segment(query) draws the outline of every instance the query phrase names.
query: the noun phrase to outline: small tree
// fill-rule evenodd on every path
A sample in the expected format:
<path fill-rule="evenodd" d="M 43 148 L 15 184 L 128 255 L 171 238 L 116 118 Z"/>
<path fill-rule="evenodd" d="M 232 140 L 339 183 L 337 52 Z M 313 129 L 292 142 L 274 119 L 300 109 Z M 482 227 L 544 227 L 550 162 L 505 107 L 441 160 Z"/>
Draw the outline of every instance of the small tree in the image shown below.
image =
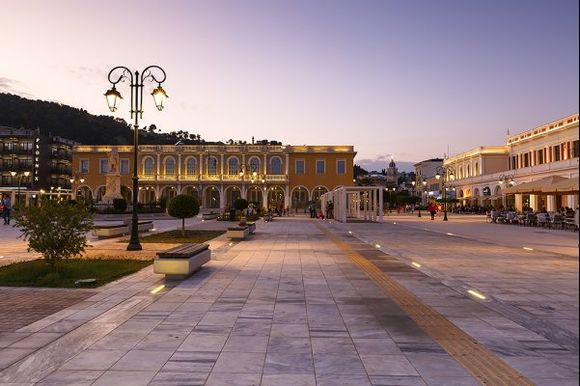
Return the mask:
<path fill-rule="evenodd" d="M 92 216 L 88 209 L 85 205 L 75 203 L 61 202 L 54 200 L 42 201 L 41 207 L 31 206 L 27 208 L 22 208 L 15 216 L 16 227 L 20 228 L 24 240 L 28 240 L 28 251 L 33 250 L 42 254 L 44 258 L 52 267 L 57 272 L 60 260 L 79 255 L 88 247 L 86 234 L 93 227 Z"/>
<path fill-rule="evenodd" d="M 123 198 L 117 198 L 113 199 L 113 207 L 115 212 L 122 213 L 127 209 L 127 201 Z"/>
<path fill-rule="evenodd" d="M 249 205 L 247 200 L 242 198 L 237 198 L 233 203 L 234 209 L 242 211 L 248 208 L 248 204 Z"/>
<path fill-rule="evenodd" d="M 186 195 L 178 195 L 169 201 L 167 209 L 169 215 L 173 217 L 182 219 L 182 235 L 185 236 L 185 231 L 184 222 L 186 218 L 190 218 L 196 216 L 199 212 L 199 204 L 196 198 L 192 196 Z"/>

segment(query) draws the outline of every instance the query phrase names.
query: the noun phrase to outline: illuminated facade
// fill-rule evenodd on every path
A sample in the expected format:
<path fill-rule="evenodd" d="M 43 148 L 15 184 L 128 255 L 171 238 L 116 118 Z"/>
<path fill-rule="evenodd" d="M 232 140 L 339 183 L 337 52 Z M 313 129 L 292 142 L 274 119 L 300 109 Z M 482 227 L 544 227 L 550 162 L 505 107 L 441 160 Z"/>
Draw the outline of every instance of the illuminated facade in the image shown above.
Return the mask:
<path fill-rule="evenodd" d="M 488 205 L 512 207 L 518 210 L 529 207 L 535 210 L 546 209 L 551 212 L 563 206 L 574 208 L 578 207 L 578 198 L 574 195 L 527 195 L 519 194 L 506 196 L 502 191 L 508 186 L 537 180 L 552 176 L 557 176 L 569 178 L 577 177 L 579 173 L 579 131 L 578 114 L 574 114 L 508 137 L 505 146 L 497 147 L 481 147 L 444 160 L 445 165 L 452 166 L 455 170 L 455 179 L 450 185 L 455 188 L 457 197 L 462 205 Z"/>
<path fill-rule="evenodd" d="M 340 186 L 352 186 L 354 150 L 352 146 L 293 146 L 249 145 L 139 145 L 138 171 L 140 188 L 139 202 L 145 204 L 182 194 L 192 195 L 197 197 L 203 209 L 224 209 L 232 204 L 236 198 L 241 197 L 264 208 L 283 207 L 294 209 L 304 209 L 310 200 L 318 201 L 321 195 Z M 83 179 L 83 184 L 75 183 L 73 191 L 99 202 L 105 193 L 105 177 L 108 170 L 108 155 L 114 146 L 77 145 L 74 149 L 73 160 L 73 172 L 77 181 Z M 115 146 L 119 154 L 119 170 L 121 177 L 121 192 L 126 198 L 130 197 L 132 168 L 132 146 Z"/>

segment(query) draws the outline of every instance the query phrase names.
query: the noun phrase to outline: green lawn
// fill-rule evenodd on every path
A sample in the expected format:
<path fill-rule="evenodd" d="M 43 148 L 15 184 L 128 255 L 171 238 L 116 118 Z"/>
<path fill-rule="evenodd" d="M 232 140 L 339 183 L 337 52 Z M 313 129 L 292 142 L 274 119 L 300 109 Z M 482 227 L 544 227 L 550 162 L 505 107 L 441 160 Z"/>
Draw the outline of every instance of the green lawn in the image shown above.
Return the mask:
<path fill-rule="evenodd" d="M 198 230 L 185 230 L 185 234 L 183 237 L 181 230 L 174 230 L 139 238 L 141 243 L 201 243 L 210 240 L 226 232 L 224 231 Z"/>
<path fill-rule="evenodd" d="M 151 261 L 143 260 L 75 259 L 63 260 L 58 267 L 58 272 L 54 272 L 52 268 L 42 259 L 8 265 L 0 268 L 0 286 L 46 287 L 77 288 L 97 287 L 138 271 L 151 263 Z M 81 285 L 75 284 L 75 280 L 89 279 L 95 278 L 96 282 Z"/>

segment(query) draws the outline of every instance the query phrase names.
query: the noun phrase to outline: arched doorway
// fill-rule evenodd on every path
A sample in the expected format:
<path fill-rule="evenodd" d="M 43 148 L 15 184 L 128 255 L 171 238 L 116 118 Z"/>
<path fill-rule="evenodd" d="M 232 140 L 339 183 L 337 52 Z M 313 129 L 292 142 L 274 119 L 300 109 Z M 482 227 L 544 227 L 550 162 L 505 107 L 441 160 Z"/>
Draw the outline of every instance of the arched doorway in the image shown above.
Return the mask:
<path fill-rule="evenodd" d="M 103 197 L 105 194 L 106 187 L 103 185 L 104 186 L 99 186 L 96 190 L 96 195 L 95 193 L 96 198 L 96 202 L 101 202 Z"/>
<path fill-rule="evenodd" d="M 234 201 L 241 197 L 241 192 L 238 186 L 233 186 L 231 187 L 227 187 L 225 191 L 225 203 L 226 207 L 233 207 L 233 205 Z"/>
<path fill-rule="evenodd" d="M 291 195 L 291 203 L 292 207 L 296 212 L 299 210 L 303 211 L 305 214 L 308 204 L 309 191 L 305 187 L 299 186 L 294 188 Z"/>
<path fill-rule="evenodd" d="M 204 194 L 203 201 L 204 199 L 204 208 L 219 209 L 220 207 L 220 194 L 218 188 L 214 186 L 210 186 L 205 189 Z"/>
<path fill-rule="evenodd" d="M 269 188 L 267 198 L 268 208 L 273 210 L 278 209 L 284 209 L 284 191 L 281 187 L 275 186 Z"/>
<path fill-rule="evenodd" d="M 262 208 L 263 199 L 263 195 L 262 190 L 260 187 L 256 186 L 252 186 L 248 188 L 247 195 L 247 199 L 248 203 L 252 203 L 257 208 Z"/>
<path fill-rule="evenodd" d="M 322 186 L 317 186 L 312 192 L 312 200 L 315 201 L 317 207 L 320 207 L 320 197 L 324 194 L 328 192 L 328 190 L 326 187 Z"/>
<path fill-rule="evenodd" d="M 87 202 L 91 201 L 93 197 L 92 191 L 89 186 L 85 185 L 84 185 L 77 187 L 77 191 L 76 194 L 77 200 L 83 200 Z"/>
<path fill-rule="evenodd" d="M 199 203 L 200 201 L 200 197 L 198 189 L 192 186 L 187 186 L 182 189 L 182 194 L 188 195 L 189 196 L 193 196 Z"/>
<path fill-rule="evenodd" d="M 152 205 L 156 204 L 156 197 L 155 190 L 153 186 L 141 186 L 143 187 L 139 187 L 139 202 L 143 204 Z"/>
<path fill-rule="evenodd" d="M 132 190 L 128 187 L 124 185 L 121 185 L 120 192 L 123 197 L 128 204 L 132 202 Z"/>

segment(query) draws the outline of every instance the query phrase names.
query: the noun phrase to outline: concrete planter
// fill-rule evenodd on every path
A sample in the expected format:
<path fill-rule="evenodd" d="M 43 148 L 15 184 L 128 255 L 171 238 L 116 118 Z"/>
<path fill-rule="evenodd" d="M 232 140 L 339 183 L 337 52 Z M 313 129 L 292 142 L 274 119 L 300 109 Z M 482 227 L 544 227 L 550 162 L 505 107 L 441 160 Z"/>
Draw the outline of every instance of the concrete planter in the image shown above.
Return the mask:
<path fill-rule="evenodd" d="M 249 227 L 247 226 L 239 226 L 237 227 L 232 227 L 228 228 L 226 235 L 227 238 L 238 240 L 242 240 L 249 236 L 250 232 Z"/>

